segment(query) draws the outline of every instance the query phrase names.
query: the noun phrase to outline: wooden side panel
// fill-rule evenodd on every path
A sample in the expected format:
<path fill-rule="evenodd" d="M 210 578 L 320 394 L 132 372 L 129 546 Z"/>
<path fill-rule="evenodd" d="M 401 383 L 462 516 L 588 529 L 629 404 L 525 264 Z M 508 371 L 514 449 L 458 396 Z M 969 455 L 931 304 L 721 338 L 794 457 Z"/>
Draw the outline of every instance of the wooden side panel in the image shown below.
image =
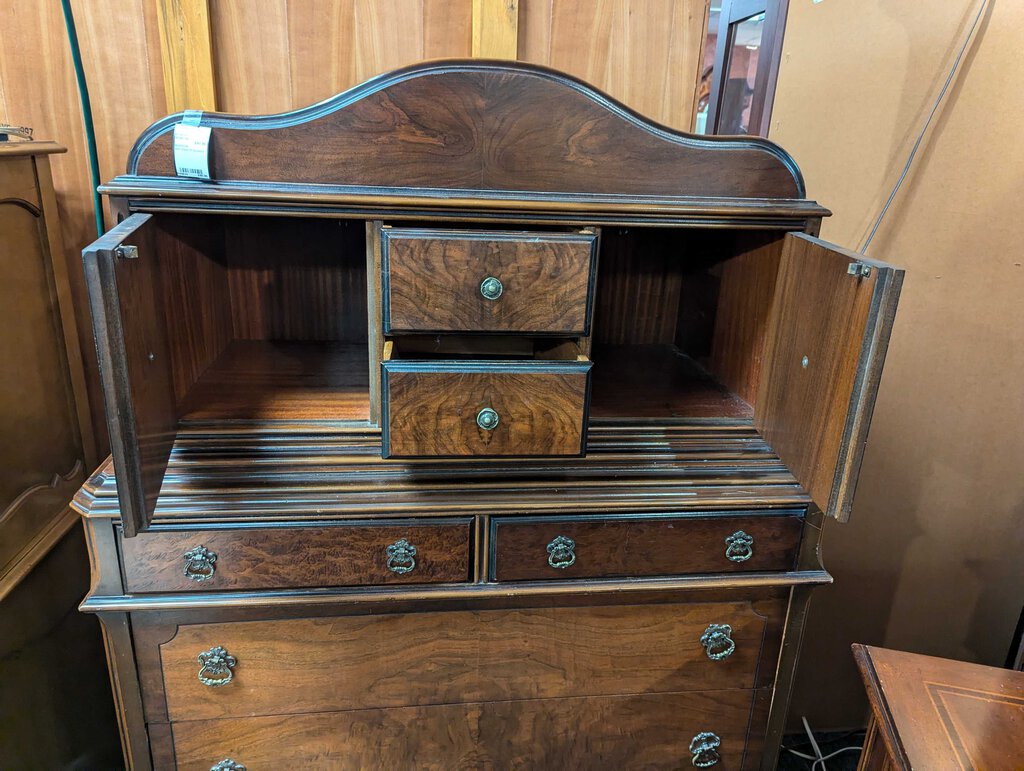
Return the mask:
<path fill-rule="evenodd" d="M 234 338 L 241 340 L 275 340 L 365 342 L 367 334 L 366 266 L 363 228 L 360 222 L 336 220 L 282 220 L 263 217 L 245 217 L 226 220 L 227 269 Z"/>
<path fill-rule="evenodd" d="M 764 640 L 785 612 L 784 602 L 758 606 L 771 609 L 772 618 L 764 617 L 745 602 L 463 611 L 187 625 L 159 649 L 170 721 L 435 704 L 682 691 L 719 688 L 748 689 L 774 674 L 774 664 L 758 672 L 762 644 L 777 649 L 778 639 Z M 196 656 L 214 645 L 223 646 L 237 661 L 232 682 L 213 688 L 199 683 Z M 699 640 L 711 623 L 732 625 L 736 651 L 726 659 L 712 661 Z"/>
<path fill-rule="evenodd" d="M 597 770 L 610 768 L 677 769 L 689 764 L 689 743 L 697 733 L 712 730 L 722 739 L 716 769 L 757 768 L 756 760 L 746 756 L 746 732 L 756 691 L 711 691 L 698 694 L 667 694 L 575 699 L 555 699 L 362 711 L 218 721 L 191 721 L 173 725 L 177 767 L 182 771 L 208 771 L 210 765 L 227 756 L 252 768 L 368 769 L 377 768 L 453 769 L 458 768 L 514 769 L 524 768 Z"/>
<path fill-rule="evenodd" d="M 723 384 L 750 404 L 755 402 L 763 363 L 769 317 L 775 292 L 783 241 L 781 235 L 737 233 L 736 238 L 736 256 L 723 263 L 713 337 L 710 369 Z"/>
<path fill-rule="evenodd" d="M 579 455 L 584 451 L 586 410 L 590 373 L 590 362 L 557 364 L 508 366 L 496 361 L 493 366 L 456 362 L 449 366 L 420 362 L 385 362 L 383 373 L 384 416 L 384 457 L 540 455 Z M 498 424 L 487 431 L 477 425 L 478 413 L 486 407 L 498 413 Z"/>
<path fill-rule="evenodd" d="M 224 236 L 220 218 L 198 216 L 157 220 L 154 245 L 158 255 L 159 270 L 167 321 L 166 329 L 176 401 L 180 405 L 192 387 L 232 340 L 232 334 L 227 271 L 224 262 Z"/>
<path fill-rule="evenodd" d="M 774 301 L 769 319 L 767 343 L 755 410 L 755 424 L 822 510 L 843 520 L 848 517 L 902 278 L 902 271 L 803 234 L 787 234 L 782 252 Z M 868 276 L 851 275 L 847 269 L 857 263 L 871 268 Z"/>
<path fill-rule="evenodd" d="M 177 416 L 159 262 L 155 251 L 154 224 L 150 215 L 131 216 L 83 252 L 105 397 L 112 451 L 118 480 L 125 534 L 131 536 L 144 528 L 153 511 L 176 430 Z M 119 246 L 134 246 L 138 250 L 136 258 L 125 258 L 114 255 Z"/>
<path fill-rule="evenodd" d="M 587 0 L 527 0 L 520 7 L 518 58 L 524 61 L 550 66 L 582 78 L 655 120 L 677 129 L 690 130 L 703 53 L 708 4 L 702 0 L 614 0 L 598 3 Z"/>
<path fill-rule="evenodd" d="M 563 234 L 409 230 L 384 229 L 384 295 L 385 331 L 537 332 L 587 335 L 597 234 Z M 500 280 L 502 288 L 500 295 L 492 299 L 482 296 L 481 283 L 487 276 Z"/>
<path fill-rule="evenodd" d="M 470 572 L 470 525 L 468 520 L 458 524 L 394 524 L 365 526 L 351 525 L 328 527 L 251 528 L 147 533 L 122 542 L 126 592 L 226 591 L 281 588 L 466 582 Z M 199 545 L 216 554 L 213 575 L 201 583 L 186 576 L 184 554 Z M 403 573 L 390 570 L 388 547 L 402 539 L 406 540 L 416 549 L 412 564 L 404 558 L 393 564 L 411 569 Z"/>

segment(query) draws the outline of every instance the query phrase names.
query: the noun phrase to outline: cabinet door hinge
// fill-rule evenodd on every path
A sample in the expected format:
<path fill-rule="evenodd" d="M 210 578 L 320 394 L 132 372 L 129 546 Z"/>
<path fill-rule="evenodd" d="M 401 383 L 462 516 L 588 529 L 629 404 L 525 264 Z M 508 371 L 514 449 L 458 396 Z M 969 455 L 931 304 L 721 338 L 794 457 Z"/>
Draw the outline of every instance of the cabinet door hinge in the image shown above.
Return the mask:
<path fill-rule="evenodd" d="M 114 248 L 114 255 L 119 259 L 137 259 L 139 256 L 138 247 L 133 245 L 124 245 Z"/>
<path fill-rule="evenodd" d="M 862 262 L 853 262 L 848 265 L 848 274 L 862 278 L 870 277 L 872 271 L 872 267 Z"/>

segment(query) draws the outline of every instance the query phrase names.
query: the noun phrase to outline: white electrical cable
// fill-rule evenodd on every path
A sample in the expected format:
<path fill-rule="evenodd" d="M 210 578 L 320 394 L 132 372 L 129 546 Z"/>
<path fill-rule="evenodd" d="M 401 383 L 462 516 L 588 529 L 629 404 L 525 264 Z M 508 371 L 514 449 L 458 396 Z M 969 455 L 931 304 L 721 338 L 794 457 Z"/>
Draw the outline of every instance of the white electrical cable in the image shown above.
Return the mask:
<path fill-rule="evenodd" d="M 951 68 L 946 80 L 935 101 L 917 137 L 900 175 L 885 203 L 859 252 L 865 254 L 879 227 L 907 176 L 926 133 L 947 91 L 954 80 L 962 59 L 974 37 L 974 33 L 989 3 L 989 0 L 981 0 L 978 11 Z"/>
<path fill-rule="evenodd" d="M 815 753 L 814 755 L 810 755 L 788 748 L 783 749 L 800 758 L 812 761 L 810 771 L 816 771 L 819 765 L 821 766 L 821 771 L 827 771 L 825 764 L 826 761 L 842 753 L 855 750 L 862 750 L 861 745 L 853 745 L 841 748 L 832 752 L 827 755 L 823 755 L 820 748 L 806 718 L 802 716 L 801 719 L 810 743 Z"/>

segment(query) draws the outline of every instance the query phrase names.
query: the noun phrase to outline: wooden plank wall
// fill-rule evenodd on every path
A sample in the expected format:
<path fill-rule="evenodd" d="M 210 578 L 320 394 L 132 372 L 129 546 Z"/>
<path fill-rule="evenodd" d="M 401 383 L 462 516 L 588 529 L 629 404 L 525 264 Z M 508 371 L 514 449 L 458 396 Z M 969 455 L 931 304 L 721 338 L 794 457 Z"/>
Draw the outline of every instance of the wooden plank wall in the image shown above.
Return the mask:
<path fill-rule="evenodd" d="M 280 112 L 318 102 L 373 76 L 424 59 L 473 56 L 512 58 L 547 65 L 583 78 L 659 122 L 685 130 L 691 127 L 709 0 L 325 0 L 72 0 L 94 117 L 101 177 L 106 180 L 123 171 L 130 146 L 147 125 L 171 111 L 188 108 L 244 113 Z M 0 122 L 34 127 L 36 138 L 57 140 L 69 150 L 52 161 L 66 251 L 71 270 L 97 437 L 104 435 L 90 323 L 81 280 L 79 251 L 95 237 L 85 136 L 67 37 L 59 3 L 0 0 Z"/>

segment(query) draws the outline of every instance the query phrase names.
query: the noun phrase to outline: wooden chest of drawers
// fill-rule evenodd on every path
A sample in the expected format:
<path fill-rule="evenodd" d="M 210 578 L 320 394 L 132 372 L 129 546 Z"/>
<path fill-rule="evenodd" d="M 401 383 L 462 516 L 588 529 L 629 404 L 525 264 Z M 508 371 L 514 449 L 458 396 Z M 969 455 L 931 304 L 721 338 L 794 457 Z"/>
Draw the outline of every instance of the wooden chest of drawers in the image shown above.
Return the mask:
<path fill-rule="evenodd" d="M 84 253 L 114 455 L 82 488 L 75 503 L 84 515 L 96 574 L 83 607 L 103 620 L 128 765 L 139 769 L 380 768 L 773 768 L 810 589 L 831 580 L 817 558 L 822 518 L 848 516 L 902 273 L 813 238 L 825 210 L 805 197 L 800 173 L 782 149 L 759 139 L 701 140 L 656 127 L 575 79 L 529 65 L 463 62 L 408 67 L 306 111 L 268 119 L 203 114 L 212 131 L 211 182 L 175 177 L 170 117 L 143 133 L 123 175 L 104 187 L 121 222 Z"/>

